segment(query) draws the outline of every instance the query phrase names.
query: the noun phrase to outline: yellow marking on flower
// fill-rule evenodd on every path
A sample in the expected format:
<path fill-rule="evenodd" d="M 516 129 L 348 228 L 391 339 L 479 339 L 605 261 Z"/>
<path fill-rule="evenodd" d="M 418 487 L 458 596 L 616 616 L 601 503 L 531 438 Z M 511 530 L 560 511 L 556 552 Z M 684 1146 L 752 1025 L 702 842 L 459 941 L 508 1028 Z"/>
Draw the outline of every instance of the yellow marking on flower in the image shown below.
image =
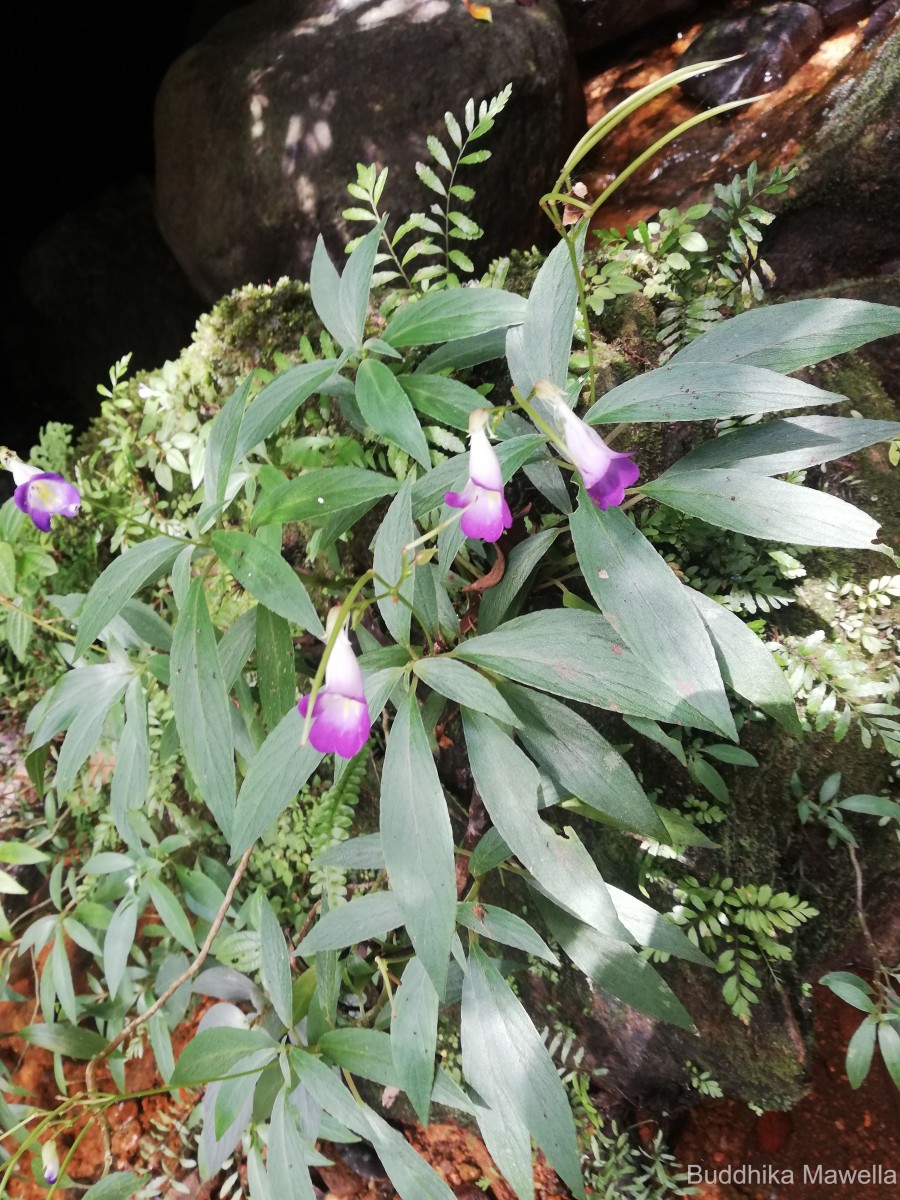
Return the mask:
<path fill-rule="evenodd" d="M 471 0 L 463 0 L 464 3 L 470 15 L 477 20 L 492 22 L 492 15 L 490 7 L 486 5 L 476 4 L 471 3 Z"/>

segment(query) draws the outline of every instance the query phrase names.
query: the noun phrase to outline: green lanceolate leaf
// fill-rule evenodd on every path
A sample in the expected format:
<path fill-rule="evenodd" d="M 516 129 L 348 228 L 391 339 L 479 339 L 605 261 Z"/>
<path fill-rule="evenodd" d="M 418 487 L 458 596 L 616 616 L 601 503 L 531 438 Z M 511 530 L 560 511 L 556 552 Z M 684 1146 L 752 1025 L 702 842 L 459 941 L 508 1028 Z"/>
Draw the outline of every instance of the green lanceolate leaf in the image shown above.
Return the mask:
<path fill-rule="evenodd" d="M 409 476 L 400 492 L 393 500 L 375 536 L 373 547 L 373 567 L 379 579 L 378 594 L 384 591 L 384 584 L 394 588 L 400 580 L 405 559 L 412 555 L 404 555 L 404 547 L 415 539 L 417 531 L 412 519 L 411 494 L 413 479 Z M 388 595 L 378 599 L 378 607 L 389 633 L 401 645 L 408 646 L 410 634 L 411 606 L 414 602 L 416 573 L 413 568 L 399 589 L 399 599 Z"/>
<path fill-rule="evenodd" d="M 363 342 L 372 276 L 378 244 L 385 226 L 385 219 L 381 219 L 370 232 L 360 239 L 347 259 L 340 285 L 340 305 L 344 325 L 351 337 L 351 348 L 358 350 Z"/>
<path fill-rule="evenodd" d="M 463 710 L 464 726 L 471 767 L 475 782 L 494 825 L 511 850 L 549 893 L 593 927 L 612 936 L 629 940 L 629 935 L 619 922 L 605 884 L 592 860 L 571 830 L 564 839 L 540 819 L 537 806 L 539 774 L 533 763 L 491 719 L 470 710 Z"/>
<path fill-rule="evenodd" d="M 439 995 L 443 995 L 455 922 L 456 891 L 453 837 L 445 799 L 414 692 L 400 704 L 387 741 L 382 776 L 380 822 L 381 843 L 389 878 L 401 908 L 407 932 Z"/>
<path fill-rule="evenodd" d="M 168 571 L 186 544 L 182 541 L 166 537 L 158 537 L 131 547 L 106 568 L 90 589 L 79 621 L 75 646 L 75 656 L 80 658 L 98 635 L 136 592 Z"/>
<path fill-rule="evenodd" d="M 228 480 L 233 466 L 238 437 L 253 379 L 252 373 L 243 382 L 233 394 L 212 421 L 204 459 L 204 501 L 198 516 L 198 523 L 203 529 L 208 519 L 224 505 Z"/>
<path fill-rule="evenodd" d="M 538 907 L 553 937 L 581 971 L 597 986 L 640 1011 L 665 1020 L 686 1029 L 693 1029 L 691 1018 L 669 987 L 645 958 L 631 946 L 605 937 L 539 896 Z"/>
<path fill-rule="evenodd" d="M 327 1031 L 319 1040 L 319 1047 L 327 1060 L 354 1074 L 385 1086 L 396 1087 L 399 1082 L 392 1055 L 390 1039 L 387 1033 L 365 1028 L 344 1027 Z"/>
<path fill-rule="evenodd" d="M 296 703 L 296 680 L 293 639 L 288 621 L 283 617 L 271 612 L 264 605 L 260 605 L 257 612 L 256 656 L 259 695 L 266 727 L 273 730 Z"/>
<path fill-rule="evenodd" d="M 473 337 L 500 328 L 521 323 L 524 318 L 526 302 L 523 298 L 500 289 L 486 288 L 458 288 L 429 293 L 414 303 L 410 302 L 400 307 L 390 321 L 383 335 L 385 341 L 395 347 L 415 346 Z"/>
<path fill-rule="evenodd" d="M 469 386 L 456 380 L 441 375 L 418 373 L 397 377 L 397 381 L 415 408 L 430 418 L 457 430 L 467 431 L 469 413 L 487 405 L 485 397 Z"/>
<path fill-rule="evenodd" d="M 510 612 L 514 613 L 523 597 L 529 580 L 541 559 L 559 535 L 559 529 L 547 529 L 518 544 L 510 553 L 503 576 L 499 584 L 483 593 L 478 615 L 478 629 L 482 634 L 492 632 Z"/>
<path fill-rule="evenodd" d="M 639 945 L 652 948 L 707 967 L 712 965 L 709 958 L 696 946 L 678 926 L 643 901 L 613 886 L 609 886 L 608 890 L 620 921 L 631 936 Z M 561 905 L 574 916 L 578 916 L 570 905 Z"/>
<path fill-rule="evenodd" d="M 278 817 L 295 798 L 321 761 L 322 755 L 310 745 L 301 745 L 303 722 L 296 707 L 292 708 L 269 735 L 253 759 L 240 790 L 235 808 L 231 841 L 233 859 L 239 857 Z"/>
<path fill-rule="evenodd" d="M 137 1176 L 131 1171 L 113 1173 L 91 1186 L 83 1196 L 83 1200 L 130 1200 L 136 1193 L 146 1180 L 147 1176 Z"/>
<path fill-rule="evenodd" d="M 250 451 L 264 441 L 282 425 L 310 395 L 317 391 L 334 372 L 338 365 L 337 360 L 321 360 L 311 363 L 303 363 L 280 374 L 259 393 L 247 408 L 238 434 L 234 457 L 234 462 L 239 462 Z"/>
<path fill-rule="evenodd" d="M 503 684 L 500 690 L 517 715 L 521 726 L 518 735 L 524 745 L 562 792 L 571 794 L 612 822 L 647 837 L 666 840 L 666 829 L 624 758 L 586 720 L 564 704 L 542 693 L 511 684 Z"/>
<path fill-rule="evenodd" d="M 713 469 L 678 474 L 655 481 L 641 489 L 648 495 L 678 510 L 700 518 L 714 525 L 758 538 L 797 545 L 877 549 L 873 544 L 878 532 L 878 522 L 860 510 L 834 496 L 808 488 L 734 469 Z"/>
<path fill-rule="evenodd" d="M 479 903 L 461 902 L 457 906 L 457 920 L 462 925 L 483 937 L 513 947 L 558 966 L 559 960 L 533 928 L 520 917 L 497 906 Z"/>
<path fill-rule="evenodd" d="M 304 1148 L 294 1117 L 286 1089 L 282 1088 L 278 1093 L 272 1110 L 267 1160 L 268 1179 L 274 1196 L 287 1200 L 314 1200 L 316 1193 L 309 1175 Z"/>
<path fill-rule="evenodd" d="M 427 1125 L 430 1101 L 435 1075 L 435 1061 L 439 999 L 429 976 L 418 957 L 414 957 L 405 967 L 400 987 L 395 994 L 391 1025 L 390 1042 L 393 1063 L 400 1082 L 421 1122 Z"/>
<path fill-rule="evenodd" d="M 353 510 L 365 512 L 384 496 L 395 494 L 401 488 L 398 481 L 375 472 L 353 467 L 338 467 L 313 470 L 263 493 L 254 513 L 255 526 L 292 521 L 310 521 L 320 525 L 336 515 Z"/>
<path fill-rule="evenodd" d="M 199 792 L 225 836 L 230 836 L 235 802 L 235 779 L 230 707 L 218 655 L 216 639 L 206 603 L 203 578 L 197 578 L 192 583 L 176 624 L 171 657 L 171 695 L 177 728 L 187 764 Z"/>
<path fill-rule="evenodd" d="M 578 559 L 588 588 L 613 630 L 622 637 L 649 671 L 666 683 L 717 730 L 736 741 L 737 735 L 714 651 L 704 625 L 691 602 L 688 591 L 661 556 L 619 507 L 603 513 L 582 493 L 570 525 Z"/>
<path fill-rule="evenodd" d="M 576 1197 L 585 1196 L 574 1122 L 562 1082 L 545 1045 L 522 1006 L 489 958 L 476 948 L 471 947 L 463 990 L 461 1028 L 464 1076 L 501 1119 L 509 1111 L 523 1124 Z"/>
<path fill-rule="evenodd" d="M 571 258 L 580 266 L 587 225 L 583 223 L 570 244 L 565 240 L 560 241 L 545 260 L 537 274 L 529 296 L 523 324 L 510 330 L 507 336 L 507 357 L 513 382 L 523 396 L 527 397 L 538 380 L 548 380 L 564 389 L 567 375 L 578 295 L 576 269 Z"/>
<path fill-rule="evenodd" d="M 205 1030 L 195 1035 L 183 1050 L 170 1080 L 172 1087 L 184 1087 L 197 1086 L 228 1076 L 239 1061 L 254 1052 L 270 1051 L 272 1061 L 278 1055 L 278 1046 L 263 1029 L 249 1029 L 226 1027 L 219 1027 Z"/>
<path fill-rule="evenodd" d="M 495 686 L 477 671 L 447 656 L 417 659 L 414 666 L 415 674 L 434 690 L 447 698 L 493 717 L 505 724 L 515 726 L 519 724 L 519 719 Z"/>
<path fill-rule="evenodd" d="M 16 1036 L 31 1044 L 54 1053 L 58 1053 L 75 1060 L 87 1060 L 98 1054 L 106 1046 L 106 1039 L 95 1031 L 61 1022 L 30 1025 L 18 1030 Z"/>
<path fill-rule="evenodd" d="M 707 729 L 712 725 L 646 668 L 600 615 L 574 609 L 534 612 L 508 621 L 492 632 L 463 641 L 451 654 L 503 677 L 589 705 L 623 713 Z"/>
<path fill-rule="evenodd" d="M 780 411 L 841 402 L 844 397 L 755 366 L 735 364 L 724 371 L 720 363 L 709 362 L 682 363 L 680 357 L 664 366 L 628 381 L 610 390 L 588 412 L 586 418 L 590 424 L 621 422 L 693 421 Z"/>
<path fill-rule="evenodd" d="M 384 939 L 387 934 L 404 923 L 404 915 L 397 897 L 394 893 L 385 891 L 355 896 L 349 903 L 341 904 L 323 914 L 297 947 L 293 954 L 306 958 L 322 951 L 343 949 L 353 944 L 373 938 Z"/>
<path fill-rule="evenodd" d="M 319 235 L 316 240 L 310 271 L 310 295 L 317 313 L 331 336 L 344 348 L 352 347 L 354 339 L 352 329 L 341 307 L 341 279 L 326 249 L 323 238 Z"/>
<path fill-rule="evenodd" d="M 774 476 L 807 469 L 852 453 L 876 443 L 900 436 L 900 423 L 836 417 L 813 416 L 775 420 L 740 428 L 705 442 L 686 455 L 665 473 L 666 478 L 688 471 L 735 467 L 750 473 Z"/>
<path fill-rule="evenodd" d="M 672 363 L 744 363 L 782 372 L 790 372 L 856 348 L 876 339 L 900 332 L 900 308 L 851 299 L 810 299 L 759 307 L 718 324 L 680 351 Z"/>
<path fill-rule="evenodd" d="M 881 1022 L 878 1027 L 878 1042 L 883 1060 L 890 1074 L 895 1087 L 900 1088 L 900 1034 L 894 1026 L 886 1022 Z"/>
<path fill-rule="evenodd" d="M 786 677 L 763 642 L 734 613 L 699 591 L 688 589 L 687 593 L 707 628 L 725 681 L 732 690 L 780 722 L 790 732 L 799 737 L 801 728 L 790 686 Z"/>
<path fill-rule="evenodd" d="M 116 996 L 125 973 L 127 962 L 134 944 L 137 921 L 141 905 L 133 894 L 127 894 L 115 910 L 106 931 L 103 948 L 103 968 L 111 999 Z"/>
<path fill-rule="evenodd" d="M 218 556 L 242 586 L 271 611 L 319 637 L 324 637 L 324 629 L 317 613 L 299 577 L 277 551 L 263 543 L 259 538 L 237 531 L 218 531 L 212 535 L 212 544 Z"/>
<path fill-rule="evenodd" d="M 369 357 L 361 363 L 356 375 L 356 401 L 367 424 L 375 432 L 407 452 L 427 470 L 430 468 L 430 457 L 426 440 L 409 398 L 395 376 L 383 362 Z"/>
<path fill-rule="evenodd" d="M 163 924 L 176 941 L 190 953 L 196 953 L 197 948 L 192 929 L 185 912 L 174 893 L 159 879 L 152 875 L 148 875 L 147 884 L 152 901 Z"/>
<path fill-rule="evenodd" d="M 118 685 L 115 689 L 84 693 L 84 705 L 76 714 L 69 728 L 57 761 L 55 784 L 58 798 L 63 799 L 72 787 L 76 776 L 97 744 L 112 705 L 118 701 L 128 682 L 127 676 L 120 676 Z"/>
<path fill-rule="evenodd" d="M 869 1073 L 875 1046 L 877 1030 L 876 1025 L 871 1019 L 867 1018 L 856 1030 L 850 1039 L 846 1056 L 846 1068 L 848 1080 L 852 1088 L 856 1089 L 860 1087 Z"/>
<path fill-rule="evenodd" d="M 288 1029 L 292 1027 L 292 998 L 289 954 L 282 929 L 268 901 L 263 897 L 260 904 L 260 929 L 261 972 L 263 985 L 277 1015 Z"/>

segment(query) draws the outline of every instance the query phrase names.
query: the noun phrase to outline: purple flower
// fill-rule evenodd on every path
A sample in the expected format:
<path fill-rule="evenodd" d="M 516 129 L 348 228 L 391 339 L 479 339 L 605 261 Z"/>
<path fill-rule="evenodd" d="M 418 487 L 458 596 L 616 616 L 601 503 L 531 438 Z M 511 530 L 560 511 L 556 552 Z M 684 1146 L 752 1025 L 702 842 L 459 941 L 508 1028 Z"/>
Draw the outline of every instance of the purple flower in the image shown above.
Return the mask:
<path fill-rule="evenodd" d="M 447 492 L 444 498 L 447 505 L 464 510 L 460 522 L 462 530 L 467 536 L 495 543 L 512 523 L 512 517 L 504 497 L 501 467 L 496 454 L 489 442 L 485 428 L 489 413 L 482 408 L 471 412 L 469 419 L 470 446 L 469 457 L 469 478 L 462 492 Z"/>
<path fill-rule="evenodd" d="M 563 427 L 563 435 L 568 455 L 580 473 L 588 496 L 601 510 L 620 505 L 624 498 L 625 489 L 636 482 L 640 473 L 639 467 L 633 462 L 629 453 L 615 452 L 608 447 L 598 433 L 573 413 L 564 400 L 558 400 L 556 410 Z"/>
<path fill-rule="evenodd" d="M 3 464 L 12 472 L 15 483 L 14 502 L 20 510 L 30 516 L 35 526 L 43 532 L 50 532 L 51 516 L 60 515 L 70 519 L 79 513 L 81 501 L 79 491 L 59 474 L 41 471 L 11 457 Z"/>
<path fill-rule="evenodd" d="M 312 724 L 309 739 L 314 748 L 322 753 L 334 752 L 347 759 L 352 758 L 366 742 L 371 728 L 371 721 L 365 695 L 362 673 L 345 628 L 341 628 L 326 664 L 324 684 L 318 693 L 312 708 Z M 309 696 L 303 696 L 298 705 L 300 716 L 307 717 L 309 710 Z M 332 608 L 327 625 L 329 635 L 338 610 Z"/>

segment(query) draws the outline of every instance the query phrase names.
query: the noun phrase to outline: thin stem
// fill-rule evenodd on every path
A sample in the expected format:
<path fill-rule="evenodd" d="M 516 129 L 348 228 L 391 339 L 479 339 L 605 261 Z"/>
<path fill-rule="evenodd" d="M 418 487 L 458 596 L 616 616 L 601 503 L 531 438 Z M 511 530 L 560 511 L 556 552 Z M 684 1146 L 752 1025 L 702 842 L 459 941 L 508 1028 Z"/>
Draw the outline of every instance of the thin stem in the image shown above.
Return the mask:
<path fill-rule="evenodd" d="M 848 845 L 848 851 L 854 871 L 856 884 L 855 893 L 855 905 L 857 918 L 875 968 L 882 977 L 886 977 L 887 973 L 870 930 L 865 914 L 863 900 L 863 879 L 861 866 L 854 845 Z"/>
<path fill-rule="evenodd" d="M 30 621 L 36 625 L 58 636 L 75 643 L 75 636 L 59 628 L 54 623 L 43 620 L 32 613 L 18 606 L 4 597 L 0 595 L 0 603 L 6 608 Z"/>
<path fill-rule="evenodd" d="M 535 425 L 561 450 L 565 452 L 565 444 L 558 433 L 552 429 L 549 425 L 521 395 L 516 388 L 512 388 L 512 394 L 516 402 L 526 413 Z"/>

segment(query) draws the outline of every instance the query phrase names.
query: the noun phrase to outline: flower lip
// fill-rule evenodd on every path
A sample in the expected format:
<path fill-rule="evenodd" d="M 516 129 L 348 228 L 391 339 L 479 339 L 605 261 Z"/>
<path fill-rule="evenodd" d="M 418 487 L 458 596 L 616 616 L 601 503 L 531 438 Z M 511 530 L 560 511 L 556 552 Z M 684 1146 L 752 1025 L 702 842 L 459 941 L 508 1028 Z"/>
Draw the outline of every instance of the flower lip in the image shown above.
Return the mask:
<path fill-rule="evenodd" d="M 503 493 L 502 471 L 499 460 L 487 436 L 486 427 L 489 414 L 486 409 L 478 409 L 469 414 L 470 443 L 468 481 L 461 492 L 445 492 L 444 501 L 449 506 L 463 510 L 459 525 L 466 536 L 495 543 L 512 524 L 512 517 Z"/>
<path fill-rule="evenodd" d="M 14 502 L 19 509 L 30 516 L 35 526 L 44 532 L 50 531 L 50 518 L 56 514 L 70 519 L 78 514 L 81 502 L 80 492 L 57 473 L 36 471 L 25 464 L 12 464 L 13 476 L 22 480 L 15 489 Z"/>
<path fill-rule="evenodd" d="M 601 510 L 620 505 L 624 499 L 625 489 L 635 483 L 639 477 L 640 469 L 632 460 L 630 453 L 617 452 L 610 449 L 597 432 L 570 410 L 563 400 L 555 407 L 563 426 L 563 433 L 568 454 L 582 477 L 588 496 Z"/>

